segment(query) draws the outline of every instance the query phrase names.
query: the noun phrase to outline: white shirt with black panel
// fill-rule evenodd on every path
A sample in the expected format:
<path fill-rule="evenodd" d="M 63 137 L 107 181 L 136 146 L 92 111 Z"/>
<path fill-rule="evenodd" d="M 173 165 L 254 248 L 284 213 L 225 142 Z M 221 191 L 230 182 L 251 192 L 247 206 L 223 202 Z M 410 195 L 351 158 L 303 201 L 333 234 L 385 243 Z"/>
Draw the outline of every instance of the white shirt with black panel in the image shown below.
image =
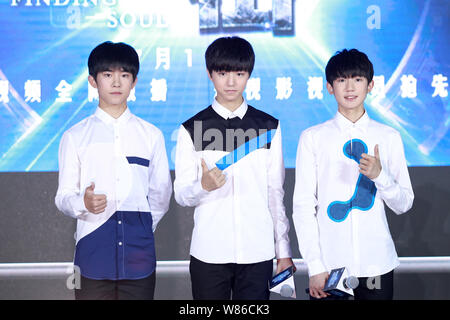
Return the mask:
<path fill-rule="evenodd" d="M 194 223 L 190 252 L 192 256 L 206 263 L 236 263 L 240 264 L 257 263 L 275 258 L 287 258 L 291 256 L 288 234 L 289 222 L 286 216 L 283 202 L 284 192 L 283 187 L 285 171 L 282 152 L 281 128 L 277 119 L 248 105 L 245 101 L 233 113 L 214 100 L 213 104 L 182 124 L 179 130 L 176 151 L 174 192 L 176 201 L 183 206 L 195 206 Z M 204 190 L 201 184 L 202 170 L 201 161 L 202 157 L 210 170 L 215 166 L 223 169 L 223 173 L 226 177 L 226 183 L 220 188 L 209 192 Z"/>

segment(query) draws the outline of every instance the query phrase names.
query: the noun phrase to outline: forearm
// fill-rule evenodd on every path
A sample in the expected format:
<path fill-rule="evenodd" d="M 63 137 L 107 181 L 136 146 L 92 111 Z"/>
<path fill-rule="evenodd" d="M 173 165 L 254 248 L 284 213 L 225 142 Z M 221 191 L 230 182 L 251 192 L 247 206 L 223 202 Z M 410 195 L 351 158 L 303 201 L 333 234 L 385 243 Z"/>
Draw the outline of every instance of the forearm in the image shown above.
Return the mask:
<path fill-rule="evenodd" d="M 317 207 L 318 203 L 317 194 L 317 180 L 315 150 L 314 148 L 315 144 L 310 134 L 303 132 L 300 138 L 297 151 L 296 164 L 296 180 L 293 199 L 293 219 L 299 245 L 300 252 L 308 267 L 308 271 L 310 276 L 325 272 L 326 270 L 322 257 L 319 232 L 319 227 L 317 217 Z"/>
<path fill-rule="evenodd" d="M 203 196 L 204 196 L 209 192 L 202 188 L 201 180 L 188 181 L 182 181 L 178 180 L 175 180 L 174 187 L 175 201 L 180 205 L 184 207 L 186 206 L 191 207 L 197 206 L 200 202 Z"/>
<path fill-rule="evenodd" d="M 84 190 L 80 186 L 80 163 L 78 159 L 78 156 L 75 145 L 69 133 L 66 132 L 62 137 L 59 150 L 58 159 L 59 163 L 58 188 L 55 199 L 55 203 L 58 209 L 66 215 L 74 218 L 78 218 L 88 212 L 84 202 Z"/>
<path fill-rule="evenodd" d="M 288 219 L 285 213 L 285 207 L 283 203 L 284 192 L 283 189 L 275 188 L 273 186 L 269 187 L 268 191 L 269 199 L 269 209 L 271 213 L 274 227 L 275 254 L 277 259 L 284 258 L 289 258 L 292 256 L 291 252 L 289 236 L 288 235 L 290 228 Z"/>
<path fill-rule="evenodd" d="M 283 186 L 285 177 L 285 170 L 282 149 L 281 127 L 279 125 L 271 143 L 269 164 L 267 169 L 268 177 L 268 199 L 269 209 L 272 215 L 274 227 L 275 253 L 277 259 L 286 258 L 292 257 L 289 238 L 288 234 L 290 229 L 289 221 L 285 213 L 284 198 L 284 190 Z"/>
<path fill-rule="evenodd" d="M 207 191 L 203 189 L 201 182 L 201 160 L 197 155 L 191 138 L 186 130 L 182 125 L 179 130 L 179 133 L 177 141 L 175 165 L 175 174 L 174 189 L 175 199 L 178 204 L 182 206 L 197 206 L 202 198 L 207 194 Z"/>
<path fill-rule="evenodd" d="M 381 156 L 381 160 L 382 168 L 380 174 L 373 180 L 380 196 L 389 208 L 390 208 L 397 214 L 401 214 L 409 210 L 412 206 L 414 196 L 408 170 L 404 153 L 403 145 L 399 132 L 389 138 L 390 143 L 387 148 L 388 148 Z"/>
<path fill-rule="evenodd" d="M 73 218 L 79 218 L 86 214 L 88 211 L 85 206 L 83 196 L 82 194 L 70 193 L 64 193 L 58 192 L 55 198 L 55 204 L 60 211 L 64 214 Z"/>
<path fill-rule="evenodd" d="M 294 210 L 293 219 L 297 237 L 299 246 L 299 250 L 308 267 L 309 277 L 327 271 L 322 258 L 320 243 L 318 223 L 315 215 L 315 211 L 306 211 L 294 205 Z"/>
<path fill-rule="evenodd" d="M 149 170 L 149 176 L 148 185 L 149 187 L 147 197 L 153 221 L 153 230 L 155 230 L 156 226 L 160 220 L 169 209 L 170 201 L 172 193 L 172 183 L 166 151 L 164 139 L 162 133 L 158 132 L 159 134 L 157 138 L 155 146 L 153 147 L 154 153 Z"/>
<path fill-rule="evenodd" d="M 382 170 L 377 178 L 373 180 L 380 196 L 389 208 L 397 214 L 401 214 L 406 212 L 412 207 L 414 196 L 412 188 L 402 185 L 394 180 L 389 174 Z"/>

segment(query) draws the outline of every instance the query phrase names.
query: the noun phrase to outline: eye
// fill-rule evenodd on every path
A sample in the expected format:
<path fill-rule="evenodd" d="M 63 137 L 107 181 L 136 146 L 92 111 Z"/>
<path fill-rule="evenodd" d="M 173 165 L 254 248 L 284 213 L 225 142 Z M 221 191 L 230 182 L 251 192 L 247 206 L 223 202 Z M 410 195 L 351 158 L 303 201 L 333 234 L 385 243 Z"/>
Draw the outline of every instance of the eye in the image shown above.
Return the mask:
<path fill-rule="evenodd" d="M 104 72 L 103 75 L 104 77 L 108 78 L 112 76 L 113 75 L 109 72 Z"/>

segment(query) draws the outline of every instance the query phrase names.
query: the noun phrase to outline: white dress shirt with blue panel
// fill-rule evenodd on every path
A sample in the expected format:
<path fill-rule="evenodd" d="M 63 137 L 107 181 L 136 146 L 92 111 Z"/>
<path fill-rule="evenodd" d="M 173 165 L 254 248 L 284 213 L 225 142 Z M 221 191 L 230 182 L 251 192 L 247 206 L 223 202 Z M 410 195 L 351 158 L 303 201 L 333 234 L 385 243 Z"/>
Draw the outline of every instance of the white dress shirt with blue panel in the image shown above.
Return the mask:
<path fill-rule="evenodd" d="M 134 115 L 127 109 L 119 118 L 115 119 L 98 107 L 94 114 L 78 123 L 65 132 L 61 140 L 59 154 L 59 184 L 55 201 L 57 208 L 66 215 L 77 219 L 76 245 L 74 263 L 84 277 L 101 280 L 141 279 L 150 275 L 155 271 L 156 265 L 154 238 L 153 233 L 159 221 L 168 210 L 172 187 L 163 135 L 160 130 L 153 125 Z M 104 212 L 94 215 L 85 208 L 84 195 L 86 188 L 95 182 L 94 193 L 107 195 L 107 206 Z"/>

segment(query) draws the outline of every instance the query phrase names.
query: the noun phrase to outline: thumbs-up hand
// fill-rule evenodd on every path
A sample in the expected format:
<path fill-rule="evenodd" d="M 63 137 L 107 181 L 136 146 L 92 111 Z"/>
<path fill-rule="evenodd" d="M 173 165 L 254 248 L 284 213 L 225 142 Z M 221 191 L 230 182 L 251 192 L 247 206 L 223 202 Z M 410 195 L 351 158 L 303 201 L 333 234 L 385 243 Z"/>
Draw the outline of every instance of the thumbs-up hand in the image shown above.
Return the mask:
<path fill-rule="evenodd" d="M 226 178 L 222 171 L 216 167 L 210 170 L 209 169 L 204 160 L 205 159 L 201 159 L 202 171 L 202 176 L 201 181 L 202 187 L 204 190 L 211 191 L 215 190 L 221 187 L 225 184 L 226 180 Z"/>
<path fill-rule="evenodd" d="M 374 150 L 374 156 L 371 156 L 365 153 L 361 154 L 360 164 L 359 165 L 360 169 L 360 173 L 364 174 L 366 176 L 370 179 L 374 179 L 378 177 L 380 173 L 382 168 L 380 158 L 378 144 L 376 144 Z"/>
<path fill-rule="evenodd" d="M 104 211 L 107 205 L 107 202 L 106 195 L 102 194 L 95 194 L 94 190 L 95 188 L 95 183 L 91 181 L 91 185 L 85 189 L 84 200 L 85 207 L 87 208 L 89 212 L 96 214 L 100 213 Z"/>

